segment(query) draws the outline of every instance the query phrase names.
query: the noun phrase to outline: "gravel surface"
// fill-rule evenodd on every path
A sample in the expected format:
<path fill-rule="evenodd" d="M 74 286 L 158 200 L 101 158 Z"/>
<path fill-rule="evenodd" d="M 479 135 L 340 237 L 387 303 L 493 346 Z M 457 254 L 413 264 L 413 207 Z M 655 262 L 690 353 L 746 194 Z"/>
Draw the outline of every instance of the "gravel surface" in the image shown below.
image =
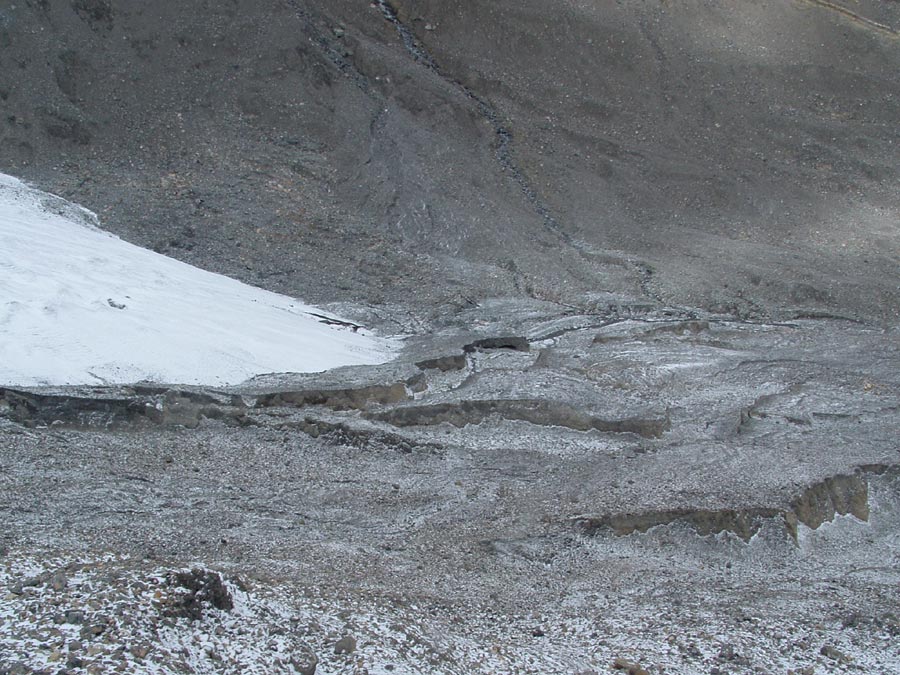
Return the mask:
<path fill-rule="evenodd" d="M 896 344 L 880 331 L 828 320 L 757 326 L 704 315 L 688 320 L 646 316 L 585 327 L 598 317 L 535 315 L 528 320 L 486 327 L 481 338 L 461 335 L 449 349 L 448 336 L 410 340 L 400 363 L 257 381 L 236 400 L 227 392 L 118 390 L 104 400 L 99 390 L 4 390 L 0 492 L 6 530 L 6 661 L 44 669 L 50 658 L 69 659 L 68 641 L 85 625 L 106 625 L 89 662 L 147 672 L 299 672 L 300 655 L 316 654 L 321 672 L 416 672 L 605 672 L 617 662 L 652 673 L 897 671 L 898 495 Z M 186 602 L 173 574 L 193 567 L 223 574 L 235 607 L 209 609 L 202 598 Z M 157 411 L 151 418 L 98 415 L 93 402 L 129 400 Z M 637 420 L 649 413 L 667 420 L 662 430 L 581 427 L 585 420 Z M 86 612 L 80 624 L 55 624 L 52 618 L 70 609 Z M 399 380 L 403 396 L 369 398 Z M 439 370 L 433 363 L 455 363 L 460 370 Z"/>
<path fill-rule="evenodd" d="M 274 373 L 226 390 L 152 383 L 114 387 L 34 389 L 0 385 L 0 675 L 108 673 L 704 673 L 899 673 L 900 505 L 898 474 L 900 255 L 899 3 L 881 0 L 604 3 L 470 0 L 237 0 L 225 3 L 123 0 L 22 1 L 0 5 L 0 170 L 95 210 L 102 226 L 130 241 L 215 272 L 301 299 L 386 335 L 405 337 L 397 362 L 307 376 Z"/>

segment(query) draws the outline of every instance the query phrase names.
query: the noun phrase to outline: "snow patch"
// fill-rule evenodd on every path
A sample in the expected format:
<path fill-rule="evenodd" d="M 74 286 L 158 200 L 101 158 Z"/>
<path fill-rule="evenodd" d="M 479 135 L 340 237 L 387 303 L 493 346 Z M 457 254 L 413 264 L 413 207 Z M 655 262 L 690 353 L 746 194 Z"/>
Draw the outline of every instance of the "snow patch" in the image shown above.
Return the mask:
<path fill-rule="evenodd" d="M 27 386 L 78 384 L 125 384 L 140 381 L 213 385 L 235 384 L 258 374 L 274 372 L 317 372 L 341 366 L 382 363 L 391 358 L 396 346 L 314 307 L 204 270 L 130 244 L 96 227 L 96 215 L 58 197 L 31 188 L 11 176 L 0 175 L 0 384 Z"/>

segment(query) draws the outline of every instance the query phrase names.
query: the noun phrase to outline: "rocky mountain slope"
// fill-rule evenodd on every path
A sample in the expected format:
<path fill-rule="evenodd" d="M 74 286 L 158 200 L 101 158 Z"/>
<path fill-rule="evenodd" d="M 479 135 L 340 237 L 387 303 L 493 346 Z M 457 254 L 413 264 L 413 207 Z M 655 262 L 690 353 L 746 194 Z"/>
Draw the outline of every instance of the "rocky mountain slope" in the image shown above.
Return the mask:
<path fill-rule="evenodd" d="M 54 3 L 29 0 L 3 7 L 0 17 L 0 97 L 5 117 L 0 132 L 0 170 L 29 179 L 100 212 L 108 228 L 134 242 L 272 290 L 304 295 L 310 301 L 358 300 L 438 314 L 497 294 L 584 304 L 591 293 L 614 290 L 665 302 L 751 316 L 815 312 L 891 321 L 897 318 L 898 113 L 900 5 L 892 0 L 837 4 L 817 0 L 721 4 L 696 0 L 631 3 L 537 3 L 311 0 L 200 2 L 82 0 Z"/>

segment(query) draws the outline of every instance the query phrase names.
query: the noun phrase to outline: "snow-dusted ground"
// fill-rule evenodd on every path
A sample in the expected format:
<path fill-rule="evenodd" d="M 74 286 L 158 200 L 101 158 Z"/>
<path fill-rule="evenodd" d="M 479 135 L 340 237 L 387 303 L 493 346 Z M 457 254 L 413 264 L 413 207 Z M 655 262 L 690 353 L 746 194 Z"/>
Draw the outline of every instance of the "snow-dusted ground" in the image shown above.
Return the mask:
<path fill-rule="evenodd" d="M 633 588 L 597 587 L 574 580 L 557 604 L 509 614 L 492 606 L 490 598 L 475 599 L 462 592 L 456 601 L 388 595 L 325 593 L 301 585 L 263 583 L 256 579 L 223 576 L 234 607 L 218 610 L 205 601 L 193 618 L 177 612 L 188 590 L 173 582 L 173 570 L 151 560 L 130 560 L 122 556 L 10 550 L 0 556 L 0 603 L 0 672 L 48 673 L 235 674 L 300 675 L 306 673 L 402 675 L 490 673 L 595 675 L 614 672 L 650 675 L 754 675 L 758 673 L 898 673 L 897 616 L 885 610 L 892 575 L 881 568 L 842 566 L 847 575 L 840 585 L 813 566 L 788 564 L 763 592 L 759 566 L 753 573 L 693 569 L 696 585 L 684 578 L 686 569 L 676 562 L 665 566 L 675 588 L 667 589 L 665 579 L 636 581 Z M 813 533 L 792 558 L 819 562 L 841 552 L 828 539 L 836 533 Z M 613 541 L 589 547 L 595 556 L 611 542 L 619 555 L 644 551 L 644 561 L 664 559 L 652 550 L 660 533 L 628 537 L 620 550 Z M 835 525 L 853 538 L 873 536 L 869 526 L 846 517 Z M 737 549 L 745 554 L 768 557 L 764 541 Z M 354 638 L 349 654 L 337 647 L 344 635 Z M 736 568 L 749 561 L 745 555 L 737 555 Z M 679 558 L 677 546 L 668 556 Z"/>
<path fill-rule="evenodd" d="M 283 404 L 239 409 L 211 403 L 190 428 L 169 422 L 110 425 L 79 395 L 69 408 L 0 394 L 0 675 L 233 673 L 254 674 L 542 673 L 660 675 L 900 673 L 900 478 L 897 471 L 897 331 L 823 319 L 758 324 L 691 310 L 625 304 L 606 315 L 560 315 L 560 308 L 515 301 L 468 307 L 449 323 L 460 335 L 423 331 L 389 367 L 300 379 L 312 391 L 338 384 L 359 407 Z M 65 379 L 153 379 L 225 382 L 261 371 L 306 369 L 275 358 L 335 357 L 312 368 L 390 356 L 387 342 L 318 324 L 307 307 L 124 244 L 94 228 L 90 213 L 0 176 L 0 383 Z M 179 571 L 191 567 L 220 571 L 233 601 L 181 613 L 189 588 Z M 669 428 L 661 435 L 579 428 L 579 414 L 639 421 L 665 415 Z M 664 523 L 626 536 L 578 526 L 583 517 L 609 513 Z M 463 348 L 476 336 L 530 336 L 530 351 Z M 369 400 L 370 390 L 414 381 L 415 401 Z M 727 525 L 761 508 L 773 509 L 748 541 Z M 800 524 L 794 540 L 784 517 L 807 510 L 824 518 L 817 530 Z M 529 400 L 572 407 L 551 416 Z M 724 531 L 703 535 L 702 524 L 722 518 Z"/>
<path fill-rule="evenodd" d="M 169 383 L 218 385 L 234 383 L 268 372 L 316 372 L 344 365 L 382 363 L 393 354 L 391 342 L 345 326 L 322 323 L 321 316 L 328 314 L 288 297 L 259 289 L 200 269 L 128 243 L 97 228 L 93 214 L 52 195 L 32 189 L 13 177 L 0 174 L 0 384 L 33 385 L 128 383 L 146 380 Z"/>

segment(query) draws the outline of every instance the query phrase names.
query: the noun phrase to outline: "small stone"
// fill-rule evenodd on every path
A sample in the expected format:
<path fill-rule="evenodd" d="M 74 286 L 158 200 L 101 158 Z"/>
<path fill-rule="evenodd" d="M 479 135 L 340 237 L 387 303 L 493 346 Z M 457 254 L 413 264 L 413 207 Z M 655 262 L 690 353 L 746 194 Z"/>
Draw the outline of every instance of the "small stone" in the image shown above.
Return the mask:
<path fill-rule="evenodd" d="M 436 27 L 432 24 L 430 23 L 426 23 L 425 28 L 425 30 L 430 31 L 434 31 Z"/>
<path fill-rule="evenodd" d="M 720 650 L 718 656 L 719 659 L 730 662 L 740 666 L 750 666 L 750 660 L 739 654 L 733 645 L 729 644 L 725 644 Z"/>
<path fill-rule="evenodd" d="M 72 624 L 79 624 L 83 623 L 84 619 L 84 612 L 80 610 L 67 610 L 65 613 L 65 619 L 67 623 Z"/>
<path fill-rule="evenodd" d="M 815 669 L 812 665 L 795 670 L 788 670 L 788 675 L 815 675 Z"/>
<path fill-rule="evenodd" d="M 106 624 L 98 623 L 95 624 L 83 626 L 81 630 L 81 637 L 89 639 L 101 635 L 107 628 Z"/>
<path fill-rule="evenodd" d="M 300 675 L 315 675 L 318 663 L 318 658 L 314 653 L 310 652 L 308 653 L 299 655 L 295 655 L 290 658 L 290 662 L 296 672 Z"/>
<path fill-rule="evenodd" d="M 836 648 L 830 645 L 826 644 L 820 649 L 820 654 L 832 660 L 843 663 L 849 663 L 852 659 Z"/>
<path fill-rule="evenodd" d="M 136 645 L 131 647 L 130 651 L 133 656 L 138 659 L 144 659 L 149 652 L 149 648 L 145 646 L 141 645 Z"/>
<path fill-rule="evenodd" d="M 612 665 L 613 669 L 623 671 L 629 675 L 649 675 L 649 672 L 639 665 L 639 664 L 631 662 L 623 658 L 616 658 Z"/>
<path fill-rule="evenodd" d="M 856 628 L 860 626 L 864 622 L 864 618 L 858 613 L 854 613 L 849 615 L 842 620 L 842 628 Z"/>
<path fill-rule="evenodd" d="M 352 654 L 356 649 L 357 644 L 356 640 L 353 636 L 347 635 L 340 639 L 334 646 L 334 653 L 339 655 L 342 654 Z"/>

